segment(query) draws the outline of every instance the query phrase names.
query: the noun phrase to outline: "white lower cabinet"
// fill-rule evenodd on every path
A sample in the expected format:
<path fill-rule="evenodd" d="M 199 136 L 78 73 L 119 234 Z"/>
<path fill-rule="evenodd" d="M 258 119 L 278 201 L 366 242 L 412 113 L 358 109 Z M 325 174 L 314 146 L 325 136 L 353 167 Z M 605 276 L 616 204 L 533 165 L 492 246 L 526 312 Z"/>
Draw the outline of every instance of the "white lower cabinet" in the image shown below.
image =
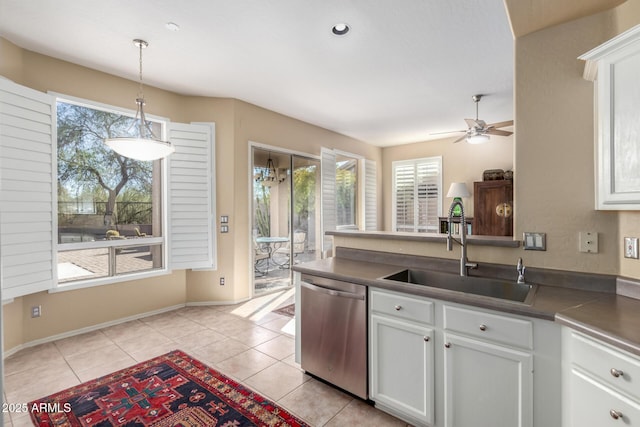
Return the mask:
<path fill-rule="evenodd" d="M 446 304 L 443 308 L 444 352 L 444 387 L 445 427 L 531 427 L 533 423 L 533 325 L 532 321 L 465 307 Z"/>
<path fill-rule="evenodd" d="M 449 427 L 532 427 L 532 413 L 533 357 L 530 353 L 454 334 L 444 333 L 444 401 L 445 415 L 444 426 Z"/>
<path fill-rule="evenodd" d="M 375 288 L 369 288 L 369 358 L 369 394 L 376 407 L 403 419 L 413 425 L 443 427 L 561 427 L 561 331 L 558 325 L 546 320 L 534 319 Z"/>
<path fill-rule="evenodd" d="M 432 318 L 433 303 L 427 300 L 406 297 L 394 293 L 372 290 L 370 296 L 371 313 L 370 318 L 370 398 L 376 403 L 376 407 L 406 420 L 415 425 L 432 425 L 434 421 L 434 330 L 425 323 L 407 319 L 413 311 L 419 319 L 425 315 Z"/>
<path fill-rule="evenodd" d="M 433 330 L 423 326 L 413 325 L 408 322 L 376 315 L 371 316 L 371 325 L 372 348 L 376 349 L 371 355 L 371 371 L 376 373 L 372 376 L 370 397 L 378 406 L 385 405 L 390 409 L 395 409 L 399 415 L 405 415 L 408 421 L 433 424 L 434 387 Z"/>
<path fill-rule="evenodd" d="M 575 427 L 640 426 L 640 358 L 610 345 L 568 328 L 565 332 L 565 360 L 568 372 L 565 378 L 568 383 L 567 391 L 564 396 L 566 409 L 565 418 L 565 426 Z"/>

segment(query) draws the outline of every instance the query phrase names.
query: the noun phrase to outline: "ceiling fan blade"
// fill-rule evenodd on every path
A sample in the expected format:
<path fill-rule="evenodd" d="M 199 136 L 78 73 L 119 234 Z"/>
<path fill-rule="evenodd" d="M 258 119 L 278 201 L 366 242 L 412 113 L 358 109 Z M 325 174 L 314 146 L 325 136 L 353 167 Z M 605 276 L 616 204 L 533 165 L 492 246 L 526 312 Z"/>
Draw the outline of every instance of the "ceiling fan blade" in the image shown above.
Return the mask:
<path fill-rule="evenodd" d="M 513 120 L 509 120 L 511 121 L 506 121 L 489 124 L 488 126 L 494 128 L 500 128 L 504 127 L 511 126 L 515 123 L 514 122 Z"/>
<path fill-rule="evenodd" d="M 483 126 L 480 125 L 477 120 L 473 119 L 464 119 L 467 124 L 469 128 L 474 128 L 478 127 L 482 128 Z"/>
<path fill-rule="evenodd" d="M 452 131 L 442 132 L 430 133 L 430 135 L 447 134 L 463 132 L 467 132 L 467 130 L 456 130 Z"/>
<path fill-rule="evenodd" d="M 454 141 L 453 142 L 453 143 L 457 143 L 466 139 L 467 137 L 466 133 L 464 136 L 462 136 Z"/>
<path fill-rule="evenodd" d="M 490 129 L 485 132 L 488 134 L 502 136 L 509 136 L 513 134 L 513 132 L 495 129 Z"/>

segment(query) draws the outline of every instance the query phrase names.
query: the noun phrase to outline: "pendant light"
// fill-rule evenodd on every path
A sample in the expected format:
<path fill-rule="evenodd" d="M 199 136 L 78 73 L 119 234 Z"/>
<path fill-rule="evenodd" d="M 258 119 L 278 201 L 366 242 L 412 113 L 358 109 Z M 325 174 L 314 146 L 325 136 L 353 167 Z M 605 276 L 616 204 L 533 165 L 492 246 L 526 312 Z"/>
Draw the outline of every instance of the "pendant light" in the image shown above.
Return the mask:
<path fill-rule="evenodd" d="M 263 186 L 270 187 L 275 184 L 282 183 L 287 177 L 279 177 L 273 161 L 270 154 L 269 155 L 265 168 L 267 173 L 263 172 L 256 177 L 256 181 L 260 182 Z"/>
<path fill-rule="evenodd" d="M 173 153 L 175 149 L 171 143 L 167 141 L 163 141 L 157 138 L 146 119 L 144 111 L 145 102 L 143 92 L 142 65 L 142 50 L 149 46 L 146 41 L 137 38 L 133 42 L 135 46 L 139 48 L 139 91 L 136 99 L 137 109 L 135 122 L 131 124 L 137 128 L 137 136 L 116 137 L 105 139 L 105 144 L 119 154 L 126 157 L 143 161 L 149 161 L 163 158 Z"/>

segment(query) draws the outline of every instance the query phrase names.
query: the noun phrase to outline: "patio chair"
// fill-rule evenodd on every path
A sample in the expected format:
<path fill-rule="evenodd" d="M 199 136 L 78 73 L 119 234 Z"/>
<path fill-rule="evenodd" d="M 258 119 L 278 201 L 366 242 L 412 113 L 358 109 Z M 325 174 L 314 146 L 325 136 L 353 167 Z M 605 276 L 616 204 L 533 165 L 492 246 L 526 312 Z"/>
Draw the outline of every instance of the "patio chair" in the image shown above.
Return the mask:
<path fill-rule="evenodd" d="M 268 248 L 262 248 L 254 239 L 254 272 L 264 276 L 268 273 L 269 262 L 270 254 Z M 266 268 L 262 266 L 266 263 Z"/>
<path fill-rule="evenodd" d="M 284 268 L 289 268 L 290 264 L 291 244 L 287 242 L 287 244 L 277 249 L 274 253 L 274 258 L 278 259 L 285 258 L 280 262 L 273 260 L 278 264 Z M 305 251 L 306 243 L 306 232 L 302 231 L 295 231 L 293 238 L 293 256 L 295 257 Z"/>

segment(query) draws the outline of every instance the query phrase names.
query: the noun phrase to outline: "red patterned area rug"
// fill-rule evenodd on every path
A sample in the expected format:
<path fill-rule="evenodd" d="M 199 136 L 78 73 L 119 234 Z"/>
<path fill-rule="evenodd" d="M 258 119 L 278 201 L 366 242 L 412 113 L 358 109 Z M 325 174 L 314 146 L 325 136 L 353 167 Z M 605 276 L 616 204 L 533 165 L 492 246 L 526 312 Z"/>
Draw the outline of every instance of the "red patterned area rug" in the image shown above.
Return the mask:
<path fill-rule="evenodd" d="M 212 426 L 224 427 L 257 426 L 309 426 L 304 422 L 265 398 L 182 352 L 175 350 L 167 354 L 29 403 L 32 419 L 37 426 L 96 427 L 124 426 L 131 427 L 189 427 Z"/>

